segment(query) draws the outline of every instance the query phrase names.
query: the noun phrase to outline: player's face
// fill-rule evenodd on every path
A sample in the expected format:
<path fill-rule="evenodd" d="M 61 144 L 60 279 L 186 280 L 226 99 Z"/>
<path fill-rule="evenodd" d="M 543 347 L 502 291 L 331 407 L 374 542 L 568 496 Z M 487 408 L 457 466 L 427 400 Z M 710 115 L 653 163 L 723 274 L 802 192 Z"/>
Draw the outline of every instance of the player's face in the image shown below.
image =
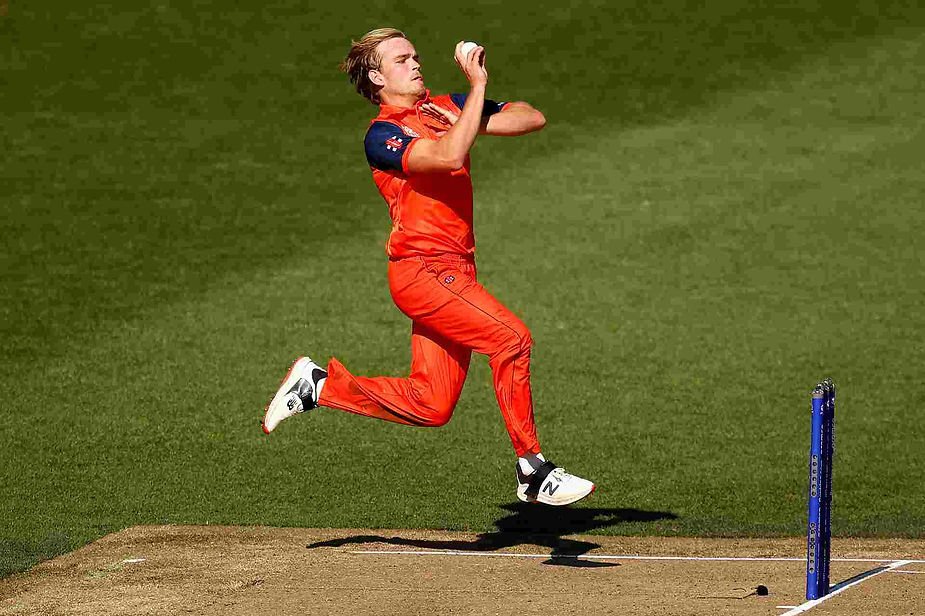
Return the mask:
<path fill-rule="evenodd" d="M 391 38 L 381 43 L 378 47 L 380 58 L 379 72 L 382 76 L 383 86 L 382 92 L 390 95 L 405 96 L 409 95 L 420 96 L 425 93 L 425 86 L 417 53 L 411 42 L 403 38 Z"/>

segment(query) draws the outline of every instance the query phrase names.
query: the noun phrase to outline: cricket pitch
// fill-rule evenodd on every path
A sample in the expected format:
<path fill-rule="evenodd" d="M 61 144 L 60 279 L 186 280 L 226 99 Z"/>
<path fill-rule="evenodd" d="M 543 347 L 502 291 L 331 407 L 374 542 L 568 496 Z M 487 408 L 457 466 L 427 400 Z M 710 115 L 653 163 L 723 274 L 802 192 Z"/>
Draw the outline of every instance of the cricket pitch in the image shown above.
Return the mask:
<path fill-rule="evenodd" d="M 822 615 L 876 613 L 881 615 L 925 613 L 925 541 L 897 539 L 833 539 L 832 581 L 844 589 L 818 604 L 806 606 L 803 538 L 763 539 L 581 536 L 552 536 L 500 533 L 475 534 L 443 531 L 192 526 L 137 526 L 107 536 L 79 550 L 39 564 L 31 570 L 0 581 L 0 615 L 131 615 L 456 614 L 549 615 L 553 614 L 774 615 L 806 613 Z M 766 597 L 752 593 L 760 584 L 769 588 Z"/>

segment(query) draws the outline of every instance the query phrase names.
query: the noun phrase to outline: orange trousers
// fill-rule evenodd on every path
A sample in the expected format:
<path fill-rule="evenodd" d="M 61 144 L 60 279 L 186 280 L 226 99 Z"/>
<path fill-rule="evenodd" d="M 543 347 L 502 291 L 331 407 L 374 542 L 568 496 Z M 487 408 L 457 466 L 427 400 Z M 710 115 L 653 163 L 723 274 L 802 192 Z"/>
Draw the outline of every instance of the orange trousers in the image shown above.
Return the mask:
<path fill-rule="evenodd" d="M 321 392 L 320 405 L 407 425 L 422 426 L 442 426 L 451 418 L 466 377 L 472 350 L 488 356 L 498 403 L 517 456 L 540 452 L 534 419 L 529 370 L 532 339 L 527 326 L 476 281 L 476 267 L 471 257 L 454 256 L 414 257 L 390 261 L 388 273 L 391 294 L 397 307 L 412 320 L 412 355 L 410 376 L 406 378 L 353 376 L 336 358 L 329 361 L 327 381 Z"/>

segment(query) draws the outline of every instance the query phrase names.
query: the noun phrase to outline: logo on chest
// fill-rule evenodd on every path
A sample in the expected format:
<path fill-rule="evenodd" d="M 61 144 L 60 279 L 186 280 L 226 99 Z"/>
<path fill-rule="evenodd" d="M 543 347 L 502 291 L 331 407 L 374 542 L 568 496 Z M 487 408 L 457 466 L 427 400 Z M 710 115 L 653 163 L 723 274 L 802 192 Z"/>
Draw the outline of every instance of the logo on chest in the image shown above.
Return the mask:
<path fill-rule="evenodd" d="M 407 135 L 411 137 L 416 138 L 420 137 L 420 136 L 417 132 L 410 128 L 404 125 L 400 125 L 403 132 Z"/>

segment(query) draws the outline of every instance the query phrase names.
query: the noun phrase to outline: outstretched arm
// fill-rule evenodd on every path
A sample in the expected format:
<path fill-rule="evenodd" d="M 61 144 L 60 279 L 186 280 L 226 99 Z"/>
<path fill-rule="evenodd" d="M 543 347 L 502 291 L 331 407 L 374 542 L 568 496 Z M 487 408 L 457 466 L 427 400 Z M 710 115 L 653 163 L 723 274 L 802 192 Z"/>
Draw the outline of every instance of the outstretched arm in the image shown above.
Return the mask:
<path fill-rule="evenodd" d="M 544 115 L 527 102 L 519 101 L 506 103 L 500 111 L 482 119 L 479 130 L 479 134 L 499 136 L 518 136 L 538 131 L 545 126 L 546 120 Z M 448 126 L 455 126 L 460 116 L 446 109 L 431 103 L 423 106 L 423 110 L 429 115 L 439 120 Z"/>
<path fill-rule="evenodd" d="M 483 121 L 481 133 L 489 135 L 502 136 L 518 136 L 541 130 L 546 125 L 546 120 L 543 114 L 528 103 L 521 101 L 506 103 L 501 111 L 490 116 Z"/>

